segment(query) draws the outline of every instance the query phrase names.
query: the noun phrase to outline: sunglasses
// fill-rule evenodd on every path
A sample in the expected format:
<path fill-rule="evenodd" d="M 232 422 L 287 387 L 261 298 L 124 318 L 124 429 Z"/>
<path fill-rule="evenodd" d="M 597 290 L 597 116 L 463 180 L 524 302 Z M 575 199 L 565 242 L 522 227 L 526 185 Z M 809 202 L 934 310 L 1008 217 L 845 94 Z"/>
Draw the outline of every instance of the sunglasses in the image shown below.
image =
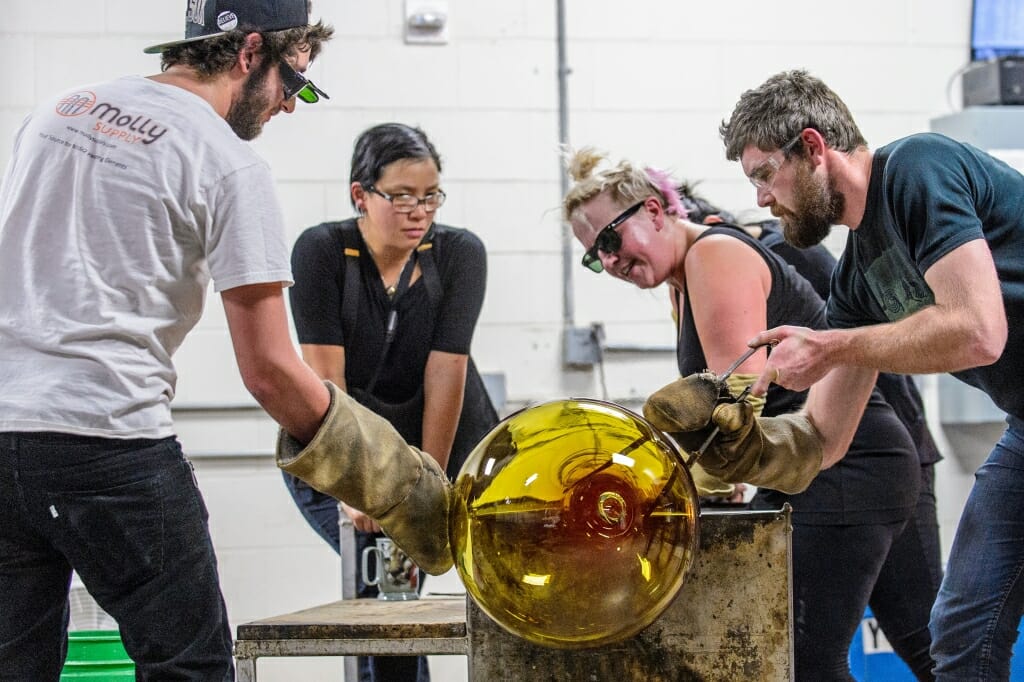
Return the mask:
<path fill-rule="evenodd" d="M 622 244 L 621 236 L 616 230 L 619 226 L 636 214 L 646 201 L 645 200 L 632 205 L 605 226 L 597 235 L 593 244 L 585 253 L 582 259 L 582 265 L 595 273 L 600 273 L 604 271 L 603 263 L 601 262 L 599 252 L 603 252 L 610 255 L 618 252 Z"/>
<path fill-rule="evenodd" d="M 325 99 L 329 99 L 328 95 L 311 81 L 297 71 L 289 64 L 283 60 L 278 62 L 280 76 L 282 80 L 285 100 L 297 97 L 307 103 L 317 103 L 321 96 Z"/>

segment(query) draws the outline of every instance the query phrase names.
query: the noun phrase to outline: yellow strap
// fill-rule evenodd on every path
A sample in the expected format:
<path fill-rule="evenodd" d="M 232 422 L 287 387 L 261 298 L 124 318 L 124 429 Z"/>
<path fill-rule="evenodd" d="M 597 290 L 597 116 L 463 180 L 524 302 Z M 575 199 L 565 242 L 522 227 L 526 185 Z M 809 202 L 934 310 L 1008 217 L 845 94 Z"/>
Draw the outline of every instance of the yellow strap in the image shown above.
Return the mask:
<path fill-rule="evenodd" d="M 359 250 L 351 248 L 344 248 L 344 256 L 359 257 L 360 255 Z M 420 252 L 428 250 L 433 247 L 433 243 L 426 243 L 418 246 L 416 250 Z"/>
<path fill-rule="evenodd" d="M 746 387 L 753 383 L 758 378 L 758 374 L 747 374 L 733 373 L 726 379 L 726 383 L 731 393 L 734 397 L 739 395 Z M 745 400 L 753 406 L 755 416 L 760 416 L 765 403 L 765 397 L 748 396 Z"/>

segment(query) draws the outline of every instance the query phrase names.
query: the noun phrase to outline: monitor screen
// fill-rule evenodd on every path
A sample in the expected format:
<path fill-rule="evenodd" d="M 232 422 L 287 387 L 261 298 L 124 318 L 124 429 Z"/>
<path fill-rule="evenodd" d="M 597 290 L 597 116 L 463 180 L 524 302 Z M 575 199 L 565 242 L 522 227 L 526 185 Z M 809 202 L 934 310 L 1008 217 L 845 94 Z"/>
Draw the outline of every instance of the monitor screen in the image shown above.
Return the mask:
<path fill-rule="evenodd" d="M 973 0 L 971 40 L 971 60 L 984 60 L 1007 55 L 1024 55 L 1024 0 Z"/>

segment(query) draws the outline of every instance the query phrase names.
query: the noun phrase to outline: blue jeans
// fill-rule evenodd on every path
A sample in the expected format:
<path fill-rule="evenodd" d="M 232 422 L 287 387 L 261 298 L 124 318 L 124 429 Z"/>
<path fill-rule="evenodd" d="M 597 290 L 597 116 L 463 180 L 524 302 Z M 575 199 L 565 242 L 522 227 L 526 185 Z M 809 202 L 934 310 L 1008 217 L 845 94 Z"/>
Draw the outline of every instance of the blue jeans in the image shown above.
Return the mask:
<path fill-rule="evenodd" d="M 986 461 L 975 474 L 975 482 L 957 529 L 946 572 L 932 615 L 932 654 L 936 662 L 936 679 L 941 680 L 1007 680 L 1009 675 L 1009 663 L 1024 605 L 1024 582 L 1020 579 L 1024 568 L 1024 422 L 1011 417 L 1008 428 Z"/>
<path fill-rule="evenodd" d="M 282 472 L 286 486 L 306 521 L 336 552 L 340 553 L 339 509 L 337 500 L 314 489 L 304 482 L 286 472 Z M 359 682 L 430 682 L 429 668 L 426 656 L 359 656 L 358 660 Z M 361 568 L 361 559 L 364 548 L 375 545 L 376 538 L 385 536 L 381 533 L 368 533 L 356 530 L 356 556 L 352 558 L 356 563 L 356 593 L 358 598 L 375 598 L 378 593 L 377 586 L 364 584 Z M 375 566 L 371 556 L 370 567 Z"/>
<path fill-rule="evenodd" d="M 57 681 L 67 652 L 68 591 L 73 568 L 101 607 L 117 620 L 125 648 L 134 661 L 138 680 L 233 680 L 232 641 L 207 524 L 207 513 L 189 464 L 175 438 L 123 440 L 52 433 L 7 433 L 0 435 L 0 680 Z"/>

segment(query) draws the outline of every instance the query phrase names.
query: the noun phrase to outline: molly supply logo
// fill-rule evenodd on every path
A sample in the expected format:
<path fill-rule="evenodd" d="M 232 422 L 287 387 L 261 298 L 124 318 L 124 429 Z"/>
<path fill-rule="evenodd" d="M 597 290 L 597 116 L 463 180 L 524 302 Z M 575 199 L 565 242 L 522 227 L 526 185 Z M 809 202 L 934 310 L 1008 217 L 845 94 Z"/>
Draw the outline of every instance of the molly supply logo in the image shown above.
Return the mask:
<path fill-rule="evenodd" d="M 147 145 L 151 144 L 168 132 L 166 127 L 161 128 L 157 123 L 141 115 L 134 115 L 124 112 L 121 108 L 105 102 L 97 103 L 96 95 L 90 91 L 80 91 L 67 96 L 57 103 L 56 114 L 67 117 L 75 117 L 87 114 L 98 119 L 92 129 L 100 134 L 132 144 L 140 142 Z"/>

